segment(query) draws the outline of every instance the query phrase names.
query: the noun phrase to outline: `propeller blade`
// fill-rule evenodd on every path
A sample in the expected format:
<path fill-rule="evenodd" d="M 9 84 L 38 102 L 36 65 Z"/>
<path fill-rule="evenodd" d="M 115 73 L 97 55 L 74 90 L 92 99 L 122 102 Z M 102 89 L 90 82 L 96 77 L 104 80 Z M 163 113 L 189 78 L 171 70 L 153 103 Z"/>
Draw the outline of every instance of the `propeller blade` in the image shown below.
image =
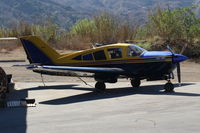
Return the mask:
<path fill-rule="evenodd" d="M 178 82 L 180 85 L 181 81 L 181 76 L 180 63 L 177 63 L 177 72 Z"/>
<path fill-rule="evenodd" d="M 167 45 L 167 49 L 172 53 L 172 63 L 174 63 L 174 54 L 173 50 L 168 46 L 170 45 Z"/>
<path fill-rule="evenodd" d="M 174 54 L 173 50 L 168 46 L 170 45 L 167 45 L 167 49 L 173 54 Z"/>

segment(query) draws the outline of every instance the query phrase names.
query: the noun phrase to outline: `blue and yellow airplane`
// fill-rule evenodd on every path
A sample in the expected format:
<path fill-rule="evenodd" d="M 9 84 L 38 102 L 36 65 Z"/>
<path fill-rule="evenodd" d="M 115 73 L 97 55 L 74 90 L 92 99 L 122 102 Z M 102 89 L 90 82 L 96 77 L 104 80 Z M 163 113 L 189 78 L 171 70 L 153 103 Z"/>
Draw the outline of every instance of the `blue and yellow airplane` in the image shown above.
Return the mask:
<path fill-rule="evenodd" d="M 130 79 L 130 81 L 133 87 L 139 87 L 141 83 L 141 80 L 146 79 L 147 81 L 162 80 L 167 80 L 168 82 L 164 85 L 164 89 L 168 92 L 174 91 L 174 85 L 170 81 L 173 77 L 173 71 L 177 66 L 178 79 L 179 83 L 181 82 L 180 67 L 180 62 L 181 62 L 187 59 L 187 57 L 183 55 L 165 51 L 148 51 L 136 45 L 132 44 L 121 43 L 106 45 L 86 50 L 75 52 L 67 54 L 60 54 L 49 46 L 49 45 L 36 36 L 26 36 L 20 38 L 27 55 L 30 64 L 34 64 L 34 67 L 38 67 L 42 69 L 65 70 L 78 71 L 85 72 L 94 73 L 94 78 L 97 82 L 95 85 L 96 90 L 105 90 L 106 86 L 105 83 L 116 83 L 120 75 Z"/>

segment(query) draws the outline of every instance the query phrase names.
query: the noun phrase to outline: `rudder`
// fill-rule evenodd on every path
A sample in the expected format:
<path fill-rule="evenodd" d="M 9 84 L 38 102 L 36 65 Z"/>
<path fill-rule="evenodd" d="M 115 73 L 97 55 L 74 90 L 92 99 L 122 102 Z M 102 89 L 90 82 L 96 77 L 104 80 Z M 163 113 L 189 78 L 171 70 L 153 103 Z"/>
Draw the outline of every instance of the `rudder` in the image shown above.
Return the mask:
<path fill-rule="evenodd" d="M 35 63 L 43 65 L 55 65 L 55 60 L 59 58 L 60 56 L 60 54 L 49 46 L 49 45 L 40 39 L 39 37 L 35 36 L 24 36 L 26 37 L 21 37 L 20 39 L 22 43 L 24 48 L 27 55 L 27 58 L 31 64 Z"/>

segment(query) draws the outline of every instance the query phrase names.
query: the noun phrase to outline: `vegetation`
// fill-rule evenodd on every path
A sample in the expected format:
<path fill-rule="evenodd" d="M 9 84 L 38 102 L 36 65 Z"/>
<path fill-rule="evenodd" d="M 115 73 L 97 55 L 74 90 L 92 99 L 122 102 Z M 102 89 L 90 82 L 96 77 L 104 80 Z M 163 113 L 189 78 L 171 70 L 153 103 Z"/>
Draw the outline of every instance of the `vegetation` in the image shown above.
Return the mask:
<path fill-rule="evenodd" d="M 183 53 L 190 57 L 195 58 L 200 57 L 200 18 L 196 16 L 195 11 L 195 6 L 190 7 L 173 9 L 169 8 L 158 8 L 148 14 L 148 21 L 142 25 L 138 25 L 135 21 L 127 22 L 112 14 L 106 12 L 94 16 L 88 19 L 84 19 L 80 20 L 73 25 L 69 31 L 66 30 L 62 31 L 59 29 L 57 24 L 53 24 L 50 20 L 39 25 L 26 23 L 27 22 L 21 22 L 17 25 L 12 26 L 12 28 L 0 28 L 0 37 L 12 36 L 35 35 L 42 37 L 42 39 L 48 42 L 58 49 L 85 49 L 91 47 L 91 44 L 100 43 L 104 43 L 131 42 L 137 43 L 141 46 L 149 50 L 156 49 L 165 49 L 168 44 L 176 51 L 174 52 Z"/>
<path fill-rule="evenodd" d="M 127 40 L 134 39 L 135 36 L 137 31 L 137 27 L 133 24 L 131 25 L 127 23 L 123 23 L 119 21 L 121 20 L 108 13 L 102 13 L 90 19 L 84 19 L 77 22 L 72 28 L 70 33 L 72 37 L 80 36 L 80 37 L 89 39 L 91 43 L 109 43 L 124 42 Z"/>
<path fill-rule="evenodd" d="M 197 18 L 193 10 L 195 8 L 193 5 L 192 7 L 182 8 L 180 8 L 172 10 L 170 8 L 164 9 L 159 8 L 154 12 L 149 15 L 149 21 L 148 26 L 150 29 L 149 28 L 149 32 L 152 37 L 158 36 L 159 37 L 166 42 L 175 46 L 176 50 L 182 53 L 184 52 L 186 48 L 190 48 L 195 42 L 195 41 L 199 39 L 200 31 L 200 18 Z"/>

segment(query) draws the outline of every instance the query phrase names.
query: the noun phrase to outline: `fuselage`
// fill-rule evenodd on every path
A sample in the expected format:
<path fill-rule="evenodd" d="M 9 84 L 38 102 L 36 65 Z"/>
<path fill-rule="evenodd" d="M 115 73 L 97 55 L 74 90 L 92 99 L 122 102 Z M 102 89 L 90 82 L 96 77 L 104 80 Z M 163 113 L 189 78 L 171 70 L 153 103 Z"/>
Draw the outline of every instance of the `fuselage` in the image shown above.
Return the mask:
<path fill-rule="evenodd" d="M 173 91 L 174 88 L 170 81 L 173 70 L 177 67 L 177 75 L 179 83 L 181 83 L 180 68 L 180 62 L 181 62 L 187 59 L 187 57 L 182 55 L 173 53 L 169 47 L 170 52 L 164 51 L 147 51 L 144 49 L 133 44 L 117 43 L 119 44 L 106 45 L 99 47 L 67 54 L 61 54 L 53 49 L 46 43 L 36 36 L 28 36 L 22 37 L 20 39 L 22 43 L 32 68 L 41 68 L 41 71 L 34 71 L 43 74 L 51 74 L 48 72 L 43 73 L 43 68 L 45 71 L 50 69 L 55 70 L 63 70 L 87 72 L 94 73 L 94 78 L 97 82 L 94 87 L 99 90 L 105 90 L 105 83 L 116 83 L 120 75 L 130 78 L 132 87 L 139 87 L 142 79 L 153 80 L 168 80 L 168 83 L 164 87 L 166 91 Z M 54 74 L 58 75 L 56 71 Z"/>
<path fill-rule="evenodd" d="M 113 45 L 108 45 L 101 47 L 93 49 L 77 52 L 70 54 L 64 55 L 56 61 L 57 66 L 58 65 L 67 66 L 72 66 L 93 67 L 100 67 L 117 68 L 121 68 L 127 72 L 123 74 L 129 77 L 131 76 L 135 76 L 139 77 L 143 79 L 150 77 L 154 78 L 155 77 L 160 77 L 166 74 L 168 74 L 172 72 L 175 68 L 177 63 L 183 61 L 187 59 L 185 56 L 177 54 L 172 55 L 172 53 L 171 52 L 163 51 L 148 51 L 144 50 L 144 49 L 132 44 L 115 44 Z"/>
<path fill-rule="evenodd" d="M 141 78 L 158 77 L 171 73 L 178 63 L 187 59 L 185 56 L 165 51 L 148 51 L 136 45 L 132 44 L 122 43 L 112 44 L 81 51 L 69 53 L 70 54 L 60 54 L 53 49 L 39 38 L 35 36 L 20 37 L 30 63 L 33 64 L 47 65 L 56 66 L 62 66 L 85 67 L 90 67 L 113 68 L 119 68 L 125 71 L 119 75 L 125 75 L 129 77 L 136 76 Z"/>

